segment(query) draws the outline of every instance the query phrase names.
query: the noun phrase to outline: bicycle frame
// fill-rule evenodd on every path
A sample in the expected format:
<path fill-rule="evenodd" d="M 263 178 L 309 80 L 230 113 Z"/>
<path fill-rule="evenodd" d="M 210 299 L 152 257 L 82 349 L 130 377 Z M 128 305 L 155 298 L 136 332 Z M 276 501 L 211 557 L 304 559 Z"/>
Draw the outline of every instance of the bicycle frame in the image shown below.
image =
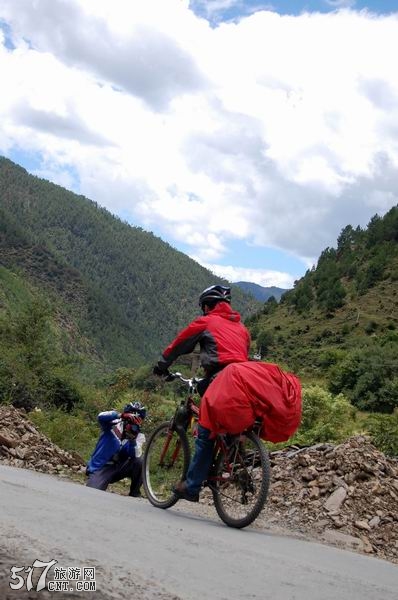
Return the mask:
<path fill-rule="evenodd" d="M 199 407 L 194 403 L 193 394 L 197 380 L 195 378 L 189 379 L 184 379 L 178 372 L 172 376 L 178 378 L 189 385 L 189 394 L 185 401 L 181 402 L 180 406 L 176 410 L 170 422 L 170 426 L 165 443 L 165 444 L 159 459 L 159 464 L 164 467 L 164 458 L 167 454 L 170 443 L 173 437 L 173 433 L 176 428 L 180 426 L 178 422 L 181 410 L 186 411 L 187 424 L 184 428 L 187 430 L 192 423 L 193 418 L 196 422 L 199 417 Z M 180 443 L 178 442 L 170 459 L 169 467 L 177 460 L 180 449 Z"/>
<path fill-rule="evenodd" d="M 237 528 L 247 527 L 260 513 L 267 498 L 270 474 L 269 458 L 259 438 L 258 433 L 262 423 L 255 423 L 252 428 L 237 434 L 219 434 L 215 436 L 211 467 L 203 484 L 212 491 L 216 512 L 227 525 Z M 177 379 L 188 385 L 189 391 L 186 397 L 180 403 L 171 419 L 160 424 L 151 435 L 144 455 L 143 474 L 145 491 L 150 502 L 158 508 L 168 509 L 178 501 L 179 497 L 173 490 L 176 481 L 184 480 L 189 467 L 192 450 L 188 437 L 195 437 L 195 427 L 199 420 L 199 408 L 193 399 L 198 380 L 194 378 L 186 379 L 180 373 L 169 374 L 168 380 Z"/>
<path fill-rule="evenodd" d="M 182 409 L 187 411 L 187 423 L 185 428 L 186 432 L 190 426 L 192 431 L 192 421 L 198 422 L 199 416 L 199 407 L 194 403 L 193 395 L 196 389 L 196 384 L 201 379 L 191 378 L 185 378 L 179 373 L 174 373 L 169 376 L 180 380 L 188 385 L 189 389 L 188 396 L 180 405 L 177 409 L 170 423 L 170 430 L 167 437 L 164 448 L 160 457 L 160 464 L 163 465 L 163 460 L 166 455 L 171 440 L 173 436 L 173 432 L 177 425 L 179 411 Z M 215 444 L 213 452 L 213 459 L 212 463 L 214 464 L 217 456 L 221 452 L 225 458 L 224 463 L 224 471 L 232 476 L 234 471 L 237 448 L 235 451 L 235 455 L 231 461 L 228 456 L 229 445 L 226 441 L 226 434 L 218 434 L 215 439 Z M 204 481 L 204 486 L 212 487 L 211 483 L 225 479 L 222 477 L 218 477 L 209 473 L 208 478 Z M 170 460 L 171 466 L 177 458 L 180 450 L 180 445 L 178 442 Z M 252 430 L 261 428 L 261 423 L 256 422 Z M 239 434 L 240 437 L 245 434 Z M 230 437 L 236 438 L 235 435 Z"/>

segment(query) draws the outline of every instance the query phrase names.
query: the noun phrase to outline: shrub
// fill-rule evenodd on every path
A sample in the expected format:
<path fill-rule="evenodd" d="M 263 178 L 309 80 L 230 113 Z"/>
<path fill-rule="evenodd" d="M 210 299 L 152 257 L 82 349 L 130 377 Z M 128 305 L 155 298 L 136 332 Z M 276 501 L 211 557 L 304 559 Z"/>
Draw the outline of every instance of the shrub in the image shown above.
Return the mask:
<path fill-rule="evenodd" d="M 270 315 L 268 314 L 273 314 L 276 310 L 278 305 L 277 301 L 274 296 L 270 296 L 266 302 L 264 303 L 263 310 L 263 314 Z"/>
<path fill-rule="evenodd" d="M 35 411 L 30 413 L 29 417 L 39 430 L 43 433 L 55 444 L 65 450 L 78 452 L 84 459 L 88 459 L 91 453 L 94 448 L 99 435 L 99 429 L 96 420 L 89 419 L 87 415 L 81 411 L 71 414 L 58 409 L 47 411 Z"/>
<path fill-rule="evenodd" d="M 274 340 L 272 332 L 271 332 L 267 330 L 262 330 L 257 337 L 256 341 L 257 349 L 262 356 L 266 356 L 268 352 L 269 348 L 273 343 Z"/>
<path fill-rule="evenodd" d="M 301 425 L 298 432 L 293 438 L 293 442 L 302 445 L 310 445 L 319 442 L 338 442 L 342 441 L 352 434 L 355 430 L 355 417 L 356 411 L 347 399 L 341 394 L 334 396 L 329 392 L 320 386 L 316 385 L 312 385 L 303 388 L 303 409 Z"/>
<path fill-rule="evenodd" d="M 349 324 L 345 323 L 346 324 L 343 324 L 341 332 L 343 336 L 344 335 L 345 336 L 349 334 L 352 328 Z"/>
<path fill-rule="evenodd" d="M 339 363 L 340 361 L 344 359 L 346 355 L 346 351 L 338 348 L 330 348 L 321 352 L 320 352 L 316 360 L 316 361 L 320 368 L 327 369 L 332 366 Z"/>
<path fill-rule="evenodd" d="M 376 322 L 374 321 L 370 321 L 366 324 L 365 329 L 365 333 L 368 335 L 370 335 L 375 332 L 378 326 Z"/>
<path fill-rule="evenodd" d="M 367 430 L 371 437 L 374 444 L 382 451 L 386 454 L 392 456 L 398 456 L 398 410 L 395 410 L 392 415 L 375 414 L 368 417 L 366 424 Z"/>
<path fill-rule="evenodd" d="M 329 384 L 329 390 L 333 393 L 345 393 L 353 404 L 361 410 L 377 412 L 390 413 L 398 406 L 398 358 L 396 350 L 396 344 L 392 343 L 383 344 L 356 350 L 347 354 L 346 358 L 338 364 L 331 368 Z"/>
<path fill-rule="evenodd" d="M 119 368 L 104 380 L 104 384 L 106 387 L 112 398 L 117 398 L 120 394 L 132 389 L 155 391 L 159 384 L 159 378 L 152 375 L 152 368 L 147 365 L 136 369 L 126 368 Z"/>

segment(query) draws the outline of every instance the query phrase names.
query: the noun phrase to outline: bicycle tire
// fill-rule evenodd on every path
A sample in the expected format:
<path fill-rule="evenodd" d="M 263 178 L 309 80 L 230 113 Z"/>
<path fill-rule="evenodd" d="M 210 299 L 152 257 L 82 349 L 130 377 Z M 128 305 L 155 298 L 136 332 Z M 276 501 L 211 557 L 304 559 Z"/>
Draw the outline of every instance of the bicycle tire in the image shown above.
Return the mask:
<path fill-rule="evenodd" d="M 146 496 L 150 503 L 156 507 L 166 509 L 171 507 L 178 501 L 178 497 L 172 490 L 172 486 L 179 480 L 184 479 L 190 462 L 190 451 L 188 439 L 186 432 L 180 428 L 171 429 L 170 422 L 164 422 L 153 431 L 147 442 L 143 458 L 143 484 Z"/>
<path fill-rule="evenodd" d="M 212 490 L 215 508 L 222 521 L 227 525 L 234 528 L 243 528 L 252 523 L 259 515 L 265 504 L 268 494 L 271 473 L 269 455 L 264 445 L 254 432 L 248 432 L 238 437 L 228 449 L 228 456 L 235 452 L 235 458 L 230 463 L 232 470 L 224 468 L 228 459 L 221 450 L 216 458 L 214 472 L 214 482 L 210 486 Z"/>

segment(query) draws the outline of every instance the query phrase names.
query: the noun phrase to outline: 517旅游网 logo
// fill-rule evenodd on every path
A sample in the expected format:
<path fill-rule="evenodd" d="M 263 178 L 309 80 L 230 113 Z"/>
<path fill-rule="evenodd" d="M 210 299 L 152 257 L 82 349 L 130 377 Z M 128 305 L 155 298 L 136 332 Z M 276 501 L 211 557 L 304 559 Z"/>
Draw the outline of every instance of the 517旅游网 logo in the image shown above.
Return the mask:
<path fill-rule="evenodd" d="M 50 561 L 46 562 L 36 559 L 31 566 L 12 566 L 10 570 L 10 581 L 9 585 L 12 590 L 18 590 L 25 589 L 29 591 L 33 590 L 38 592 L 44 589 L 55 592 L 60 591 L 96 591 L 95 567 L 55 567 L 58 561 L 54 559 Z M 53 572 L 49 574 L 53 566 Z"/>

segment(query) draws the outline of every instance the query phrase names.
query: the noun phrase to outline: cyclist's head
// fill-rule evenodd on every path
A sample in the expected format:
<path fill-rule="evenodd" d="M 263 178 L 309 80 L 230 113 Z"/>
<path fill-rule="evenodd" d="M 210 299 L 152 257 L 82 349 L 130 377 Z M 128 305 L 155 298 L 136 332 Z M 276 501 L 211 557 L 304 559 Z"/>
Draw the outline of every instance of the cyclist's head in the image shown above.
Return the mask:
<path fill-rule="evenodd" d="M 123 413 L 130 413 L 138 416 L 142 419 L 145 419 L 146 415 L 146 408 L 139 402 L 129 402 L 124 408 Z"/>
<path fill-rule="evenodd" d="M 231 291 L 230 287 L 219 285 L 212 285 L 204 290 L 201 294 L 199 298 L 199 304 L 204 314 L 206 305 L 210 311 L 218 302 L 222 301 L 230 303 L 231 301 Z"/>

